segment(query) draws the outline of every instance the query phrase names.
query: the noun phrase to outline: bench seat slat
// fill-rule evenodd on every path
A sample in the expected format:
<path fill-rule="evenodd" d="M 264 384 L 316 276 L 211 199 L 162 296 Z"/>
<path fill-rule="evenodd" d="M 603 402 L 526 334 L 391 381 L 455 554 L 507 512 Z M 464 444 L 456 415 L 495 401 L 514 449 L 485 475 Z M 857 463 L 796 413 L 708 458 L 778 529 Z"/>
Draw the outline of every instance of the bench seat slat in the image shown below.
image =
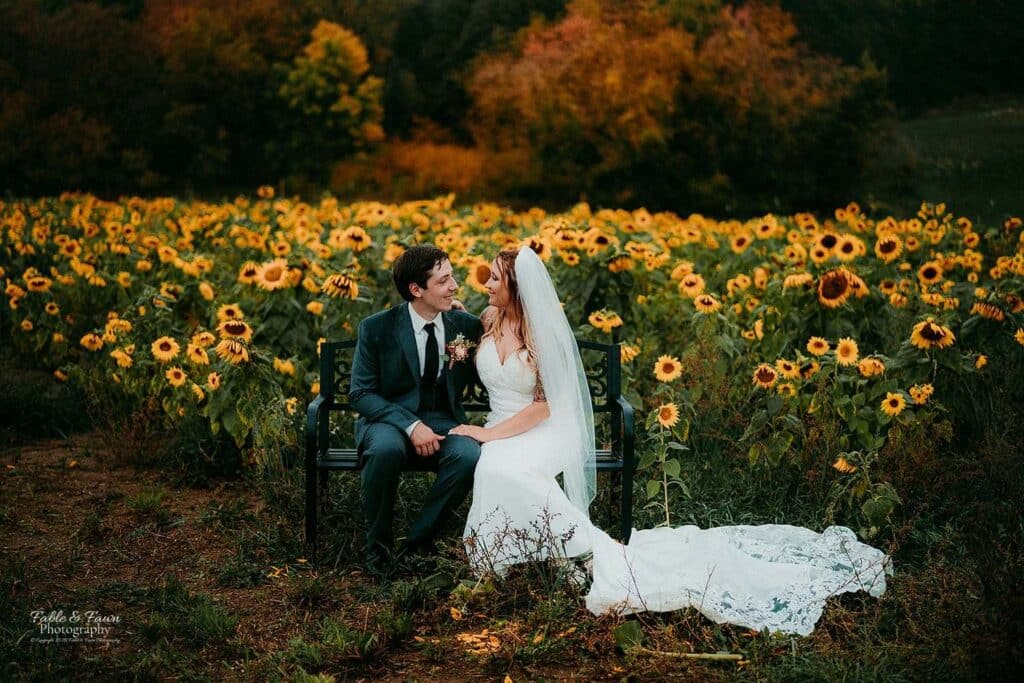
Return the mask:
<path fill-rule="evenodd" d="M 326 455 L 322 455 L 318 458 L 317 467 L 321 469 L 338 470 L 352 470 L 359 469 L 359 461 L 355 448 L 330 448 Z M 608 470 L 618 470 L 622 469 L 623 462 L 621 458 L 615 455 L 608 449 L 597 449 L 596 454 L 596 468 L 603 471 Z"/>

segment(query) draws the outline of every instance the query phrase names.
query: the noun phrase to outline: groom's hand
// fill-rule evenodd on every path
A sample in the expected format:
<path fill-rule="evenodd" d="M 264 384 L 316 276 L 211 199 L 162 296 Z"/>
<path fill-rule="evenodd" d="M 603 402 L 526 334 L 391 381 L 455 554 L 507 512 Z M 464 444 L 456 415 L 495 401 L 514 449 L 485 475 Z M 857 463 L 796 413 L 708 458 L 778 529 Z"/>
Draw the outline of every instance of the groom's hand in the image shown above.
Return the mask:
<path fill-rule="evenodd" d="M 440 443 L 445 437 L 437 434 L 430 428 L 421 422 L 413 429 L 410 439 L 418 455 L 425 457 L 435 454 L 440 448 Z"/>

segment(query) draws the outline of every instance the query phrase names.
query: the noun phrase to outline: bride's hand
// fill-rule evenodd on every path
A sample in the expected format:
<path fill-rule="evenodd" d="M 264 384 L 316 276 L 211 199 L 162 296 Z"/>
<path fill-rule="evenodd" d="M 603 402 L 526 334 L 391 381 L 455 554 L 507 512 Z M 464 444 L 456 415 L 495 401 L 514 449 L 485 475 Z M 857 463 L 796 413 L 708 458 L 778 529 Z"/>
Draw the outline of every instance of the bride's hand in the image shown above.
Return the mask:
<path fill-rule="evenodd" d="M 461 301 L 457 299 L 453 299 L 452 304 L 452 309 L 457 310 L 465 311 L 467 310 L 465 306 Z"/>
<path fill-rule="evenodd" d="M 487 435 L 488 430 L 477 426 L 463 424 L 453 428 L 447 433 L 450 435 L 454 435 L 465 436 L 481 443 L 485 443 L 488 440 Z"/>

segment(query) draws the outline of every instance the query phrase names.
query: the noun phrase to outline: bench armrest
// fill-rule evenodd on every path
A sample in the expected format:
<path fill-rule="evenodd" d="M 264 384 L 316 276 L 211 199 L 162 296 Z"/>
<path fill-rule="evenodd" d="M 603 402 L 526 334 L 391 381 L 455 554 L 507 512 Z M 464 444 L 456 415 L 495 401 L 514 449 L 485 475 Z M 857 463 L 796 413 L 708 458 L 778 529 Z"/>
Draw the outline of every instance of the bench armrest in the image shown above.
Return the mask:
<path fill-rule="evenodd" d="M 328 405 L 327 398 L 320 394 L 310 403 L 307 409 L 307 413 L 305 433 L 306 445 L 305 465 L 307 470 L 315 469 L 318 449 L 318 442 L 319 423 L 325 407 Z"/>
<path fill-rule="evenodd" d="M 622 445 L 623 468 L 629 468 L 630 473 L 635 466 L 635 460 L 634 456 L 635 448 L 635 425 L 634 408 L 624 397 L 620 396 L 616 398 L 616 403 L 623 422 Z"/>

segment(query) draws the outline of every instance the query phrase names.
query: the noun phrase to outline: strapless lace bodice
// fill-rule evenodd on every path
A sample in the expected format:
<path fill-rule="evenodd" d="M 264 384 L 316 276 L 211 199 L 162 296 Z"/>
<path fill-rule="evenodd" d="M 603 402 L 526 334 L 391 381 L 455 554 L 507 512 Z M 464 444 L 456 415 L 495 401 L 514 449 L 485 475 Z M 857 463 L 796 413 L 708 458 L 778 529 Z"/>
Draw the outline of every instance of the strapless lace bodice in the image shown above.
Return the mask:
<path fill-rule="evenodd" d="M 503 365 L 500 361 L 495 341 L 491 338 L 486 338 L 481 342 L 475 361 L 480 380 L 488 392 L 491 410 L 487 417 L 487 424 L 492 425 L 514 415 L 532 402 L 537 380 L 536 371 L 526 363 L 527 352 L 524 348 L 509 354 Z"/>

